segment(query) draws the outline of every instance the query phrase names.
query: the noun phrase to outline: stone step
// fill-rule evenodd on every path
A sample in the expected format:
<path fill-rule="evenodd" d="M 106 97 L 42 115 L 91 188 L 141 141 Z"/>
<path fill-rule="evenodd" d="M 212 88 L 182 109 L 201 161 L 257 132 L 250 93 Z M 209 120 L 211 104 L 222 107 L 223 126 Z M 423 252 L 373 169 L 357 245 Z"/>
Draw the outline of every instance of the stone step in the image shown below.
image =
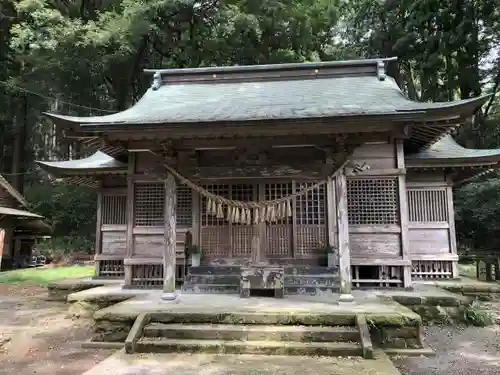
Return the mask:
<path fill-rule="evenodd" d="M 195 267 L 190 267 L 189 273 L 193 275 L 226 275 L 231 274 L 240 275 L 241 266 L 208 266 L 202 265 Z"/>
<path fill-rule="evenodd" d="M 362 349 L 358 343 L 340 342 L 301 342 L 291 341 L 287 342 L 273 341 L 236 341 L 214 340 L 189 340 L 158 338 L 159 339 L 143 338 L 136 343 L 135 351 L 139 353 L 160 353 L 183 352 L 199 352 L 223 354 L 255 354 L 278 355 L 341 356 L 362 356 Z"/>
<path fill-rule="evenodd" d="M 312 286 L 319 286 L 323 287 L 328 286 L 340 286 L 340 280 L 338 275 L 318 274 L 320 275 L 285 275 L 284 281 L 285 287 L 290 286 L 301 286 L 305 285 Z"/>
<path fill-rule="evenodd" d="M 285 295 L 308 295 L 315 296 L 326 295 L 339 294 L 339 286 L 312 285 L 295 285 L 291 286 L 285 285 Z"/>
<path fill-rule="evenodd" d="M 186 293 L 201 294 L 205 293 L 210 294 L 235 294 L 239 293 L 239 284 L 197 284 L 185 283 L 182 287 L 182 292 Z"/>
<path fill-rule="evenodd" d="M 215 311 L 206 311 L 192 312 L 185 314 L 181 314 L 175 311 L 164 311 L 155 313 L 153 322 L 172 324 L 232 324 L 255 325 L 288 325 L 311 326 L 355 326 L 355 314 L 351 314 L 344 312 L 335 313 L 329 312 L 312 313 L 310 312 L 291 312 L 286 310 L 281 311 L 278 307 L 276 311 L 245 311 L 237 312 Z"/>
<path fill-rule="evenodd" d="M 339 273 L 338 267 L 305 266 L 301 266 L 284 266 L 285 275 L 335 275 Z M 192 275 L 240 275 L 241 266 L 226 266 L 222 265 L 218 266 L 213 266 L 202 265 L 195 267 L 190 267 L 189 272 Z"/>
<path fill-rule="evenodd" d="M 206 275 L 190 274 L 186 276 L 186 282 L 190 284 L 214 284 L 239 285 L 240 281 L 240 274 L 216 275 L 210 274 Z"/>
<path fill-rule="evenodd" d="M 172 339 L 222 340 L 237 341 L 281 341 L 286 342 L 290 341 L 307 342 L 359 342 L 359 333 L 355 326 L 300 326 L 266 325 L 214 324 L 175 324 L 151 323 L 144 328 L 143 336 L 148 338 L 157 337 Z"/>
<path fill-rule="evenodd" d="M 327 274 L 334 275 L 339 273 L 338 267 L 333 267 L 311 266 L 285 266 L 284 269 L 286 275 L 308 275 Z"/>
<path fill-rule="evenodd" d="M 340 281 L 338 275 L 320 274 L 318 275 L 285 275 L 284 282 L 285 286 L 305 285 L 318 286 L 338 286 Z M 240 275 L 197 275 L 191 274 L 186 276 L 186 283 L 191 284 L 216 284 L 235 285 L 239 285 L 240 281 Z"/>

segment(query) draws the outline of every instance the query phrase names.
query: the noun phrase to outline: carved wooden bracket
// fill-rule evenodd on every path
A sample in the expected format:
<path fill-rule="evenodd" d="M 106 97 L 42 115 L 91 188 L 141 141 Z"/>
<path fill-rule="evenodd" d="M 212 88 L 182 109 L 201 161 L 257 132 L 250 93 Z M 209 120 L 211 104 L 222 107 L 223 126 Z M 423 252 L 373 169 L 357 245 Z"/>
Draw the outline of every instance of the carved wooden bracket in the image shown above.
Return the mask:
<path fill-rule="evenodd" d="M 243 148 L 235 150 L 235 160 L 237 164 L 242 165 L 264 165 L 268 160 L 268 155 L 266 151 L 259 148 Z"/>
<path fill-rule="evenodd" d="M 362 172 L 370 169 L 370 167 L 367 163 L 363 163 L 363 164 L 353 162 L 349 162 L 348 164 L 344 166 L 344 173 L 348 176 L 352 176 Z"/>
<path fill-rule="evenodd" d="M 164 159 L 164 162 L 170 165 L 173 165 L 176 161 L 177 153 L 175 145 L 173 141 L 171 140 L 165 140 L 160 143 L 160 145 L 162 149 L 162 155 Z"/>

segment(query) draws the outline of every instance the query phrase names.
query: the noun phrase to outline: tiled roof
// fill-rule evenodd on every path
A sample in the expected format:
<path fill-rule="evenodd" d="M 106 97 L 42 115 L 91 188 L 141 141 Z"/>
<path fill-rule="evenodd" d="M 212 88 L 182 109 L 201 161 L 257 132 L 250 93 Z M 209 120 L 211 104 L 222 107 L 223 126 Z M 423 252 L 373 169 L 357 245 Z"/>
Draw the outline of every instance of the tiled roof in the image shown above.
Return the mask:
<path fill-rule="evenodd" d="M 73 117 L 48 113 L 50 117 L 84 125 L 118 124 L 122 125 L 133 124 L 221 122 L 228 121 L 286 120 L 367 115 L 382 115 L 418 113 L 425 113 L 431 110 L 458 107 L 465 104 L 478 102 L 477 107 L 482 104 L 483 98 L 478 98 L 449 102 L 427 103 L 411 101 L 402 92 L 394 80 L 390 76 L 381 81 L 377 76 L 362 75 L 360 76 L 307 78 L 288 80 L 283 79 L 257 82 L 226 82 L 220 81 L 200 83 L 187 82 L 170 84 L 166 81 L 156 90 L 150 88 L 138 102 L 127 110 L 110 115 L 87 117 Z"/>

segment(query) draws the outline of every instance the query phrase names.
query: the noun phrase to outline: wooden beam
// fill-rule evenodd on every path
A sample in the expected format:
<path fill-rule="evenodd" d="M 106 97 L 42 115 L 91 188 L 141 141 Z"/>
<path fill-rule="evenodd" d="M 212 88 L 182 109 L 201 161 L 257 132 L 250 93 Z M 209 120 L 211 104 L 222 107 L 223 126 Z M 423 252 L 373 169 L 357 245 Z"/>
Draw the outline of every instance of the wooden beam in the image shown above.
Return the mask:
<path fill-rule="evenodd" d="M 336 135 L 294 135 L 272 136 L 259 136 L 251 135 L 244 137 L 233 137 L 225 138 L 221 137 L 199 138 L 188 138 L 180 140 L 174 145 L 178 151 L 199 150 L 229 150 L 237 148 L 245 148 L 251 145 L 257 145 L 261 148 L 276 148 L 291 147 L 299 149 L 307 147 L 311 147 L 326 148 L 336 144 Z M 137 150 L 161 149 L 161 138 L 137 140 L 130 141 L 128 147 Z M 388 133 L 383 133 L 363 134 L 363 138 L 368 142 L 387 142 Z"/>
<path fill-rule="evenodd" d="M 165 206 L 164 211 L 165 233 L 164 231 L 165 241 L 163 259 L 164 278 L 162 299 L 169 301 L 175 300 L 177 298 L 176 289 L 176 182 L 175 178 L 171 173 L 167 173 L 165 181 Z"/>

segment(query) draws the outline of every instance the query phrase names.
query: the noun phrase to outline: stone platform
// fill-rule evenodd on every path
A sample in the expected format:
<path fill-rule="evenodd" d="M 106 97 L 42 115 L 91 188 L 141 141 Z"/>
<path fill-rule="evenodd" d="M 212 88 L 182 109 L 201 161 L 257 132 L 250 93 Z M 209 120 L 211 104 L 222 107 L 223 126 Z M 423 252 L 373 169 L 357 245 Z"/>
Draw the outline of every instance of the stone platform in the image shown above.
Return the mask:
<path fill-rule="evenodd" d="M 242 354 L 353 356 L 373 357 L 373 344 L 389 349 L 422 349 L 420 316 L 409 309 L 391 300 L 383 299 L 374 293 L 356 292 L 355 304 L 338 303 L 339 295 L 319 296 L 286 296 L 282 299 L 259 297 L 241 299 L 238 295 L 183 294 L 176 303 L 162 301 L 160 291 L 122 289 L 118 286 L 104 286 L 72 294 L 67 299 L 72 305 L 70 311 L 81 309 L 92 312 L 95 323 L 94 344 L 108 342 L 123 343 L 128 352 L 192 352 Z M 109 306 L 104 308 L 105 302 L 109 300 Z M 75 315 L 87 315 L 81 312 Z"/>

